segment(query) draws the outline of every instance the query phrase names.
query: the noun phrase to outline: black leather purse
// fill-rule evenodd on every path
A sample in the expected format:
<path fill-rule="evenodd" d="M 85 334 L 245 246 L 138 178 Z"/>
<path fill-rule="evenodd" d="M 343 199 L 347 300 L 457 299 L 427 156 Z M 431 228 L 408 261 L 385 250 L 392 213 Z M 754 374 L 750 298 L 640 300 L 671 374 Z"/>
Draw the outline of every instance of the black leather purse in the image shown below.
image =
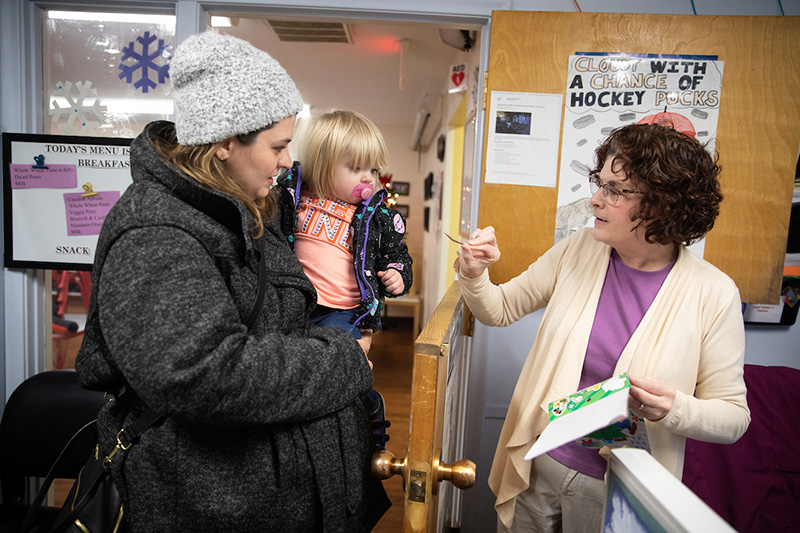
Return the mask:
<path fill-rule="evenodd" d="M 110 465 L 116 453 L 129 449 L 146 429 L 164 419 L 162 415 L 151 409 L 117 434 L 117 444 L 108 456 L 101 455 L 97 444 L 72 487 L 59 514 L 53 527 L 54 532 L 68 531 L 77 533 L 96 532 L 117 532 L 122 522 L 124 511 L 119 494 L 110 474 Z M 95 420 L 80 430 L 73 440 L 82 432 L 90 429 L 96 424 Z M 53 479 L 48 476 L 43 487 L 45 495 Z M 28 521 L 26 516 L 26 523 L 21 531 L 27 531 L 26 526 Z"/>
<path fill-rule="evenodd" d="M 118 453 L 129 449 L 138 439 L 143 432 L 165 418 L 152 408 L 117 433 L 117 444 L 107 456 L 102 455 L 97 444 L 72 487 L 51 531 L 77 533 L 116 532 L 120 529 L 124 516 L 124 509 L 117 489 L 110 474 L 110 465 Z M 96 420 L 84 426 L 73 436 L 59 455 L 44 481 L 31 506 L 21 529 L 21 533 L 28 533 L 53 481 L 58 465 L 82 434 L 95 428 Z M 259 249 L 260 253 L 258 287 L 256 299 L 245 321 L 248 330 L 252 327 L 262 307 L 265 294 L 266 276 L 265 256 L 262 237 Z"/>

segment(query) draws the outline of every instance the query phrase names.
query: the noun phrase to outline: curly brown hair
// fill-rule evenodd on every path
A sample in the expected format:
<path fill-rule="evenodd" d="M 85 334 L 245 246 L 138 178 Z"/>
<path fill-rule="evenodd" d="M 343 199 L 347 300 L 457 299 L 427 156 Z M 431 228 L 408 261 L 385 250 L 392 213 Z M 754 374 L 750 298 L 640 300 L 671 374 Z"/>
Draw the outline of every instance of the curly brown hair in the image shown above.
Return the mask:
<path fill-rule="evenodd" d="M 608 157 L 613 158 L 611 167 L 616 172 L 624 172 L 634 189 L 644 191 L 639 205 L 631 214 L 631 220 L 640 220 L 636 228 L 644 227 L 646 242 L 662 244 L 688 245 L 701 238 L 713 227 L 722 199 L 718 178 L 721 168 L 718 163 L 718 155 L 711 156 L 704 145 L 695 138 L 666 126 L 655 124 L 634 124 L 615 129 L 595 151 L 596 167 L 593 172 L 600 172 Z"/>

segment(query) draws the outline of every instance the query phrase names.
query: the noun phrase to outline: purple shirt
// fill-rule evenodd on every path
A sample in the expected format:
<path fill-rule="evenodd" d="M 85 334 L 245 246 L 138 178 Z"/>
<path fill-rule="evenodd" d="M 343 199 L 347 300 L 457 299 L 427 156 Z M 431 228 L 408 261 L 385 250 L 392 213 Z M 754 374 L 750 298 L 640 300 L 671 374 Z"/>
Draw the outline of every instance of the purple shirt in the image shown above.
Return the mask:
<path fill-rule="evenodd" d="M 647 311 L 675 262 L 657 271 L 642 271 L 626 266 L 615 250 L 612 250 L 609 264 L 590 335 L 578 388 L 580 390 L 610 378 L 622 352 Z M 603 479 L 608 464 L 599 454 L 597 448 L 588 448 L 572 442 L 551 451 L 549 455 L 566 466 L 591 476 Z"/>

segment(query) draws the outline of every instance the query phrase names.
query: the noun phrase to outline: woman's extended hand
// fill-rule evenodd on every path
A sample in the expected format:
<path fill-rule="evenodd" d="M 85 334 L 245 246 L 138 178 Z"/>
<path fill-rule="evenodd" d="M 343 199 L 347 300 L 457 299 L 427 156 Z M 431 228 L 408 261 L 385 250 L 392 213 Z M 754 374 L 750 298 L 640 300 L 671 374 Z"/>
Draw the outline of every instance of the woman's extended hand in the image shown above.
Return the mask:
<path fill-rule="evenodd" d="M 371 347 L 372 337 L 372 331 L 368 330 L 361 330 L 361 338 L 357 340 L 364 352 L 368 362 L 371 370 L 373 367 L 373 363 L 368 357 L 368 353 Z"/>
<path fill-rule="evenodd" d="M 672 408 L 676 392 L 675 388 L 650 377 L 637 377 L 628 375 L 631 384 L 629 402 L 629 407 L 648 420 L 656 421 L 665 417 Z"/>
<path fill-rule="evenodd" d="M 471 235 L 468 241 L 460 246 L 461 254 L 456 260 L 456 265 L 460 264 L 460 271 L 463 276 L 469 278 L 475 278 L 481 275 L 488 266 L 498 260 L 501 254 L 497 244 L 494 227 L 488 226 L 483 229 L 476 229 Z"/>

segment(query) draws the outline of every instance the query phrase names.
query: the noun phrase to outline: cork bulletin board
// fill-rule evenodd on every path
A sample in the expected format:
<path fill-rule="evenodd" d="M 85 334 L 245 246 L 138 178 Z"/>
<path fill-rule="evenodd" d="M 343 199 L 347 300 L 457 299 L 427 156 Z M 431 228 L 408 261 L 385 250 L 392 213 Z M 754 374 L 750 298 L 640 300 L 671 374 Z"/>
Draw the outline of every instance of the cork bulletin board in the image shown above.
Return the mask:
<path fill-rule="evenodd" d="M 493 12 L 487 90 L 566 95 L 569 56 L 580 52 L 717 56 L 724 66 L 715 146 L 723 169 L 721 179 L 724 200 L 715 227 L 706 238 L 704 258 L 731 276 L 739 287 L 744 303 L 778 304 L 780 294 L 795 171 L 800 140 L 800 26 L 800 17 L 703 16 L 499 11 Z M 503 257 L 489 269 L 493 282 L 501 283 L 515 276 L 553 245 L 558 188 L 488 183 L 481 183 L 478 227 L 495 226 Z M 482 173 L 485 177 L 486 146 Z"/>

